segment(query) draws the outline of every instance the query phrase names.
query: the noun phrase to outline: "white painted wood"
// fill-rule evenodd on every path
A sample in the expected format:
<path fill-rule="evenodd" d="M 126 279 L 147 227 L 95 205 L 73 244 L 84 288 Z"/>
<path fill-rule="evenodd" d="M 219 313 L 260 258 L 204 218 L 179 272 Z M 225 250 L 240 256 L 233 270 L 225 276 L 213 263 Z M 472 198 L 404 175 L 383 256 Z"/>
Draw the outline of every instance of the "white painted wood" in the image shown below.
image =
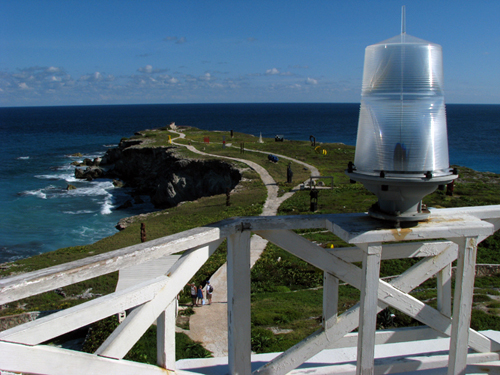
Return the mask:
<path fill-rule="evenodd" d="M 385 228 L 381 227 L 381 221 L 362 214 L 344 214 L 344 216 L 336 215 L 331 219 L 336 220 L 327 225 L 332 232 L 348 243 L 353 244 L 381 242 L 394 242 L 416 240 L 420 241 L 428 239 L 443 238 L 451 238 L 459 236 L 488 236 L 492 234 L 494 228 L 492 224 L 481 220 L 473 216 L 462 215 L 458 215 L 448 218 L 437 218 L 431 217 L 428 221 L 419 223 L 419 225 L 409 228 Z"/>
<path fill-rule="evenodd" d="M 496 218 L 500 218 L 500 205 L 488 205 L 486 206 L 458 207 L 452 208 L 446 208 L 438 209 L 432 208 L 430 211 L 432 216 L 439 216 L 444 217 L 463 214 L 473 216 L 482 220 L 487 220 Z"/>
<path fill-rule="evenodd" d="M 169 280 L 165 287 L 161 289 L 151 301 L 133 310 L 131 314 L 125 319 L 105 341 L 96 352 L 96 354 L 117 359 L 123 358 L 133 346 L 166 308 L 176 297 L 178 293 L 187 283 L 198 270 L 215 251 L 222 241 L 221 239 L 206 246 L 185 252 L 177 263 L 178 267 L 173 271 L 169 272 Z"/>
<path fill-rule="evenodd" d="M 375 370 L 375 374 L 401 374 L 405 373 L 416 374 L 444 374 L 443 369 L 446 370 L 448 355 L 429 355 L 416 355 L 382 358 L 378 358 L 376 363 Z M 467 368 L 467 374 L 480 374 L 499 375 L 498 363 L 499 353 L 470 353 L 467 358 L 470 363 Z M 355 375 L 355 364 L 332 360 L 329 364 L 322 363 L 321 366 L 316 367 L 309 365 L 305 371 L 303 368 L 291 371 L 288 375 L 304 375 L 305 372 L 308 375 L 329 375 L 333 374 L 340 375 Z"/>
<path fill-rule="evenodd" d="M 56 266 L 20 275 L 13 276 L 8 278 L 0 279 L 0 305 L 27 297 L 106 274 L 143 262 L 200 246 L 207 243 L 224 238 L 223 233 L 230 233 L 235 224 L 231 220 L 231 224 L 220 228 L 216 226 L 210 227 L 201 227 L 143 243 Z"/>
<path fill-rule="evenodd" d="M 117 313 L 143 304 L 153 299 L 155 295 L 167 285 L 168 279 L 165 275 L 161 277 L 145 282 L 126 290 L 119 291 L 58 312 L 25 324 L 17 326 L 6 331 L 0 332 L 0 340 L 22 343 L 29 345 L 35 345 L 44 342 L 68 332 L 70 332 Z"/>
<path fill-rule="evenodd" d="M 409 343 L 413 341 L 430 340 L 440 338 L 446 338 L 449 337 L 425 326 L 419 326 L 415 327 L 407 327 L 376 331 L 375 340 L 375 345 L 379 345 L 405 342 Z M 358 341 L 358 333 L 356 332 L 347 334 L 343 337 L 335 342 L 330 343 L 327 349 L 357 347 Z"/>
<path fill-rule="evenodd" d="M 228 355 L 229 371 L 231 375 L 251 375 L 251 340 L 250 335 L 251 331 L 250 300 L 250 231 L 246 230 L 229 236 L 227 243 L 227 270 L 228 332 Z"/>
<path fill-rule="evenodd" d="M 452 262 L 456 260 L 458 246 L 453 246 L 433 257 L 424 258 L 404 272 L 390 283 L 392 285 L 400 290 L 409 291 L 413 289 L 434 275 L 439 273 L 442 269 L 449 266 Z"/>
<path fill-rule="evenodd" d="M 322 325 L 328 336 L 328 330 L 332 327 L 337 323 L 339 290 L 338 289 L 339 285 L 339 281 L 336 277 L 332 275 L 327 272 L 324 272 L 323 285 L 323 320 Z"/>
<path fill-rule="evenodd" d="M 450 264 L 437 273 L 437 308 L 442 314 L 446 316 L 451 317 L 452 313 L 452 265 Z"/>
<path fill-rule="evenodd" d="M 157 322 L 157 365 L 163 368 L 171 370 L 175 370 L 175 347 L 175 338 L 176 316 L 176 307 L 177 299 L 174 299 L 168 306 L 166 310 L 158 317 Z"/>
<path fill-rule="evenodd" d="M 382 248 L 382 244 L 369 244 L 366 246 L 361 245 L 364 253 L 362 269 L 361 285 L 359 327 L 359 331 L 357 353 L 357 360 L 356 373 L 359 375 L 369 375 L 374 373 L 374 356 L 378 293 L 378 285 Z"/>
<path fill-rule="evenodd" d="M 365 214 L 342 214 L 340 215 L 322 215 L 274 217 L 244 218 L 227 220 L 205 227 L 197 228 L 155 240 L 61 265 L 7 278 L 0 279 L 0 304 L 5 304 L 32 295 L 51 290 L 118 270 L 145 261 L 158 258 L 194 247 L 226 236 L 235 231 L 238 226 L 244 221 L 254 229 L 282 229 L 329 228 L 338 235 L 347 230 L 341 227 L 347 221 L 366 221 L 369 217 Z M 498 205 L 455 209 L 433 209 L 433 215 L 440 216 L 466 214 L 484 220 L 491 220 L 500 217 Z M 399 239 L 420 239 L 413 235 L 408 237 L 406 233 L 389 229 L 384 231 L 387 238 L 382 241 L 393 241 Z M 473 235 L 482 238 L 491 234 L 481 226 Z M 358 237 L 359 242 L 372 242 L 377 239 L 372 238 L 368 241 L 363 241 Z M 460 230 L 461 225 L 455 225 L 453 230 Z M 376 230 L 373 224 L 371 230 Z M 434 237 L 450 237 L 448 236 L 438 236 Z M 474 232 L 474 227 L 470 231 Z"/>
<path fill-rule="evenodd" d="M 336 258 L 321 248 L 315 245 L 292 232 L 284 231 L 286 235 L 277 231 L 259 231 L 259 235 L 265 238 L 319 268 L 331 273 L 340 279 L 359 289 L 361 277 L 359 268 L 353 265 L 338 259 L 333 262 L 329 257 Z M 383 309 L 388 305 L 393 307 L 447 335 L 451 335 L 451 320 L 436 310 L 407 294 L 382 281 L 379 281 L 379 300 L 384 302 Z M 497 347 L 496 343 L 472 330 L 470 330 L 470 340 L 469 345 L 478 351 L 483 352 L 492 351 L 489 349 Z M 424 282 L 429 277 L 436 273 L 439 269 L 433 273 L 425 274 Z M 407 280 L 407 278 L 399 280 Z"/>
<path fill-rule="evenodd" d="M 125 360 L 118 360 L 99 357 L 91 354 L 81 352 L 62 349 L 50 346 L 28 346 L 20 344 L 4 342 L 0 341 L 0 368 L 4 371 L 10 371 L 16 373 L 62 375 L 116 374 L 125 375 L 166 375 L 167 371 L 159 367 Z"/>
<path fill-rule="evenodd" d="M 280 355 L 259 370 L 257 374 L 285 374 L 298 366 L 327 347 L 330 343 L 338 340 L 358 326 L 359 304 L 343 313 L 338 319 L 338 323 L 329 332 L 328 339 L 321 330 L 315 333 Z M 322 257 L 318 258 L 323 249 L 304 239 L 292 232 L 280 233 L 276 231 L 258 231 L 261 236 L 321 269 L 329 268 L 333 264 L 326 258 Z M 453 261 L 456 256 L 456 250 L 453 246 L 434 257 L 424 259 L 397 278 L 391 281 L 390 285 L 395 285 L 404 292 L 408 292 Z M 484 352 L 492 350 L 498 346 L 480 334 L 471 334 L 471 340 L 476 348 L 481 348 Z M 359 268 L 344 262 L 340 262 L 340 271 L 336 275 L 345 282 L 347 280 L 339 275 L 347 275 L 359 273 Z M 451 324 L 449 319 L 442 324 L 445 331 Z M 378 312 L 387 307 L 385 303 L 379 302 Z M 420 306 L 416 306 L 412 316 L 417 317 Z M 331 268 L 328 272 L 335 274 L 338 270 L 335 266 L 335 269 Z M 423 267 L 420 272 L 414 272 L 414 270 Z M 402 294 L 397 289 L 397 294 Z M 354 279 L 353 283 L 358 284 Z M 387 296 L 391 295 L 390 290 Z"/>
<path fill-rule="evenodd" d="M 119 270 L 119 275 L 116 290 L 122 290 L 146 281 L 168 273 L 169 269 L 175 264 L 180 257 L 180 255 L 170 255 L 162 258 L 155 259 L 135 265 Z"/>
<path fill-rule="evenodd" d="M 451 241 L 437 241 L 415 242 L 391 244 L 384 244 L 384 249 L 382 255 L 382 260 L 393 259 L 399 259 L 419 257 L 430 257 L 438 254 L 449 247 L 454 247 L 458 252 L 458 245 L 457 245 Z M 362 262 L 362 258 L 363 254 L 362 250 L 356 247 L 348 247 L 344 248 L 325 249 L 330 253 L 338 257 L 347 262 Z"/>
<path fill-rule="evenodd" d="M 329 330 L 328 336 L 322 331 L 318 331 L 313 334 L 285 352 L 281 354 L 262 368 L 258 370 L 258 374 L 274 375 L 277 374 L 285 374 L 301 364 L 324 349 L 328 348 L 348 333 L 358 327 L 359 317 L 359 304 L 344 312 L 339 318 L 336 325 Z M 420 284 L 433 274 L 455 259 L 456 251 L 452 247 L 441 253 L 434 261 L 424 259 L 398 278 L 391 281 L 391 283 L 397 285 L 401 288 L 408 288 L 404 291 L 408 292 Z M 302 242 L 298 239 L 302 237 L 290 232 L 287 232 L 292 240 L 287 242 L 287 245 L 298 244 L 299 251 L 290 251 L 296 255 L 302 255 L 306 261 L 312 263 L 306 255 L 315 253 L 315 245 L 306 240 Z M 273 231 L 269 231 L 265 232 L 261 231 L 261 235 L 265 235 L 267 239 L 281 247 L 284 246 L 283 236 Z M 414 277 L 411 269 L 419 268 L 425 265 L 425 270 L 419 273 L 419 277 Z M 377 312 L 387 307 L 387 305 L 382 303 L 379 307 Z M 328 262 L 328 259 L 321 259 L 315 263 Z M 289 251 L 291 247 L 283 247 Z M 411 281 L 405 281 L 408 277 Z"/>
<path fill-rule="evenodd" d="M 468 341 L 473 295 L 475 268 L 477 245 L 477 238 L 460 238 L 455 239 L 459 246 L 459 254 L 457 262 L 457 269 L 455 281 L 455 290 L 453 312 L 453 323 L 451 336 L 448 373 L 449 375 L 458 374 L 465 374 L 466 362 L 468 347 Z"/>
<path fill-rule="evenodd" d="M 500 227 L 500 205 L 468 208 L 432 210 L 431 219 L 411 229 L 380 228 L 381 224 L 362 214 L 243 218 L 232 219 L 172 236 L 36 272 L 0 279 L 0 304 L 11 302 L 28 296 L 118 270 L 180 251 L 198 247 L 187 254 L 199 254 L 186 261 L 177 262 L 168 275 L 127 290 L 113 295 L 104 297 L 11 330 L 0 333 L 0 339 L 36 343 L 69 331 L 131 307 L 138 306 L 101 352 L 121 358 L 149 326 L 164 310 L 177 293 L 170 291 L 171 287 L 181 289 L 185 284 L 181 275 L 204 262 L 205 256 L 199 256 L 206 243 L 237 233 L 243 229 L 266 232 L 285 248 L 331 275 L 362 289 L 362 270 L 349 263 L 359 259 L 360 250 L 344 249 L 325 250 L 281 229 L 319 228 L 326 227 L 360 245 L 379 241 L 425 240 L 435 238 L 449 238 L 460 244 L 464 237 L 475 237 L 476 244 Z M 396 244 L 384 245 L 383 256 L 388 258 L 428 256 L 401 276 L 388 283 L 377 280 L 378 294 L 376 312 L 390 305 L 412 316 L 438 331 L 450 336 L 463 346 L 450 355 L 450 362 L 454 363 L 453 373 L 464 367 L 463 363 L 475 355 L 467 354 L 467 341 L 474 350 L 487 353 L 475 356 L 486 359 L 490 351 L 500 351 L 500 344 L 468 328 L 471 307 L 461 304 L 454 310 L 453 329 L 445 307 L 448 267 L 457 254 L 457 246 L 445 241 L 428 241 L 422 244 Z M 359 325 L 359 304 L 337 318 L 337 322 L 325 332 L 320 330 L 264 367 L 263 373 L 284 375 L 324 348 L 340 344 L 340 339 L 347 334 L 345 341 L 352 342 L 349 332 Z M 113 372 L 107 363 L 123 365 L 126 361 L 91 356 L 74 359 L 71 352 L 58 349 L 50 365 L 44 373 L 50 373 L 55 364 L 66 362 L 88 372 L 87 363 L 98 363 L 95 373 Z M 439 271 L 441 293 L 440 312 L 415 300 L 406 293 Z M 35 360 L 42 347 L 33 347 L 0 341 L 0 349 L 14 350 L 9 358 L 19 372 L 30 372 L 31 354 Z M 464 288 L 460 296 L 466 305 L 472 296 L 470 284 L 473 280 L 472 251 L 466 251 L 463 270 L 457 271 L 464 276 L 459 284 Z M 146 373 L 159 370 L 155 366 L 139 365 L 148 367 L 135 372 Z M 333 316 L 333 307 L 326 304 L 324 316 Z M 4 350 L 0 350 L 0 364 L 4 365 Z M 160 350 L 164 356 L 170 353 L 165 346 Z M 162 316 L 165 326 L 170 325 L 166 316 Z M 376 334 L 374 342 L 380 342 L 381 335 Z M 325 319 L 326 327 L 335 321 Z M 325 280 L 325 289 L 330 288 Z M 78 373 L 73 370 L 64 373 Z"/>

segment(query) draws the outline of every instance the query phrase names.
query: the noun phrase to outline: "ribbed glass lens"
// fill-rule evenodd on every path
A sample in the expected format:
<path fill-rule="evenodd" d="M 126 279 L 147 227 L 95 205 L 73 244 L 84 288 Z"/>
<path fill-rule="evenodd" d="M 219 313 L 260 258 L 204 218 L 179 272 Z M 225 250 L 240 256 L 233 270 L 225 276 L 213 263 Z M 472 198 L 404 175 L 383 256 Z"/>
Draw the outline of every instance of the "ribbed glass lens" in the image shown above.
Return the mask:
<path fill-rule="evenodd" d="M 381 171 L 397 173 L 424 173 L 431 170 L 436 176 L 447 172 L 449 165 L 446 118 L 443 92 L 442 51 L 440 46 L 405 34 L 393 38 L 366 48 L 361 105 L 356 146 L 355 163 L 358 173 L 378 175 Z"/>

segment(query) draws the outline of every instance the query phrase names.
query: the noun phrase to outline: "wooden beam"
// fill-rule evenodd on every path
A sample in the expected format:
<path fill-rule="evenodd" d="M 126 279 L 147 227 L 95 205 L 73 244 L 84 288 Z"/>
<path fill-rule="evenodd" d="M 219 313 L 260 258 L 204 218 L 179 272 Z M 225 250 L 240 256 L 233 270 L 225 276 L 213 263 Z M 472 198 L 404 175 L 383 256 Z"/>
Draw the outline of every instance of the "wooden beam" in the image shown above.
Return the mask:
<path fill-rule="evenodd" d="M 15 327 L 0 333 L 0 340 L 27 344 L 28 345 L 36 345 L 75 330 L 112 315 L 143 304 L 151 300 L 168 282 L 168 277 L 162 275 L 161 277 L 142 283 L 134 287 L 91 300 L 82 304 L 66 309 L 36 320 Z"/>
<path fill-rule="evenodd" d="M 177 298 L 175 298 L 168 306 L 166 310 L 162 313 L 160 315 L 157 320 L 157 366 L 174 371 L 176 367 L 175 366 L 176 359 L 175 352 L 176 347 L 175 342 L 176 315 L 177 303 Z"/>
<path fill-rule="evenodd" d="M 337 324 L 330 329 L 327 336 L 323 330 L 319 330 L 310 336 L 278 356 L 267 364 L 255 371 L 255 374 L 275 375 L 284 374 L 292 370 L 323 350 L 334 346 L 337 341 L 357 327 L 359 323 L 359 303 L 338 316 Z M 429 276 L 434 274 L 451 262 L 456 258 L 456 250 L 453 246 L 433 258 L 425 258 L 413 266 L 400 276 L 389 283 L 396 286 L 406 292 L 410 291 L 426 280 Z M 307 253 L 311 255 L 323 249 L 306 240 L 301 242 L 297 237 L 302 238 L 292 232 L 286 232 L 290 234 L 291 240 L 286 244 L 295 244 L 301 249 L 297 252 L 306 258 L 304 260 L 308 261 Z M 272 242 L 298 256 L 290 248 L 282 246 L 283 234 L 279 235 L 273 231 L 265 232 L 260 230 L 259 234 Z M 314 258 L 316 263 L 323 262 L 324 266 L 331 262 L 327 258 L 318 260 L 315 254 Z M 388 306 L 384 303 L 379 303 L 377 313 Z"/>
<path fill-rule="evenodd" d="M 251 232 L 247 229 L 228 236 L 227 263 L 227 282 L 228 336 L 228 357 L 229 373 L 232 375 L 251 375 L 251 311 L 250 288 L 250 236 Z"/>
<path fill-rule="evenodd" d="M 452 265 L 450 264 L 437 273 L 437 308 L 442 314 L 446 316 L 451 317 L 452 313 Z"/>
<path fill-rule="evenodd" d="M 362 268 L 360 304 L 359 329 L 357 352 L 357 362 L 356 371 L 357 375 L 368 375 L 374 373 L 374 358 L 375 340 L 378 294 L 378 285 L 382 248 L 382 244 L 370 244 L 363 247 L 364 254 Z"/>
<path fill-rule="evenodd" d="M 338 315 L 339 281 L 336 277 L 332 275 L 327 272 L 324 272 L 323 285 L 323 319 L 322 324 L 323 328 L 327 334 L 330 328 L 334 326 L 337 322 Z"/>
<path fill-rule="evenodd" d="M 34 295 L 117 271 L 126 267 L 189 249 L 198 247 L 207 243 L 225 238 L 225 233 L 230 233 L 235 224 L 231 222 L 232 226 L 220 228 L 215 225 L 196 228 L 169 236 L 132 246 L 44 269 L 11 277 L 0 279 L 0 305 Z"/>
<path fill-rule="evenodd" d="M 179 292 L 206 261 L 215 251 L 223 240 L 218 240 L 206 246 L 184 253 L 181 259 L 185 259 L 182 263 L 176 262 L 180 265 L 169 273 L 170 278 L 168 284 L 158 292 L 152 300 L 145 304 L 133 310 L 131 314 L 125 319 L 105 341 L 96 352 L 96 354 L 117 359 L 123 358 L 128 352 L 173 300 Z"/>
<path fill-rule="evenodd" d="M 455 291 L 453 307 L 453 321 L 451 336 L 448 375 L 461 374 L 465 374 L 466 362 L 468 347 L 469 329 L 470 325 L 474 283 L 476 255 L 477 249 L 477 238 L 466 238 L 463 237 L 455 239 L 459 245 L 459 253 L 455 281 Z"/>
<path fill-rule="evenodd" d="M 451 320 L 434 309 L 406 294 L 454 260 L 456 256 L 456 247 L 451 247 L 434 258 L 425 258 L 389 284 L 379 280 L 379 311 L 390 305 L 402 311 L 429 326 L 449 336 L 451 332 Z M 321 255 L 325 250 L 296 234 L 285 230 L 286 234 L 275 231 L 259 231 L 259 235 L 323 270 L 330 272 L 342 280 L 354 286 L 359 288 L 359 268 L 348 263 L 329 260 Z M 296 345 L 293 350 L 283 353 L 265 366 L 257 373 L 270 374 L 285 374 L 328 346 L 328 341 L 323 332 L 318 332 L 311 337 Z M 329 336 L 339 339 L 344 335 L 357 327 L 359 310 L 359 306 L 353 307 L 354 315 L 350 310 L 339 317 L 338 324 L 334 328 Z M 475 331 L 470 329 L 469 345 L 478 351 L 485 352 L 500 350 L 500 345 Z M 310 340 L 315 340 L 314 344 L 310 345 Z M 395 289 L 393 285 L 400 289 Z"/>
<path fill-rule="evenodd" d="M 169 373 L 164 369 L 156 366 L 124 360 L 119 360 L 99 357 L 91 354 L 48 346 L 27 346 L 25 345 L 0 341 L 0 365 L 2 370 L 17 373 L 63 375 L 113 374 L 128 375 L 165 375 Z"/>
<path fill-rule="evenodd" d="M 416 326 L 414 327 L 407 327 L 383 330 L 377 330 L 375 337 L 375 345 L 379 345 L 397 343 L 436 339 L 439 338 L 448 338 L 448 336 L 426 326 Z M 356 347 L 358 342 L 358 332 L 353 332 L 347 334 L 339 340 L 330 344 L 327 349 Z"/>
<path fill-rule="evenodd" d="M 382 260 L 393 259 L 399 259 L 419 257 L 429 257 L 434 256 L 447 249 L 453 246 L 458 252 L 458 245 L 457 245 L 451 241 L 438 241 L 415 242 L 391 244 L 384 244 L 384 250 L 382 254 Z M 356 247 L 346 247 L 342 248 L 326 249 L 326 251 L 338 257 L 347 262 L 362 262 L 363 253 L 362 250 Z"/>
<path fill-rule="evenodd" d="M 456 216 L 442 217 L 443 218 L 433 217 L 428 221 L 420 222 L 417 226 L 409 228 L 388 228 L 380 226 L 380 221 L 363 214 L 344 214 L 345 216 L 336 215 L 332 218 L 332 222 L 327 223 L 328 229 L 345 241 L 350 244 L 357 244 L 381 242 L 395 242 L 416 240 L 419 241 L 431 239 L 456 237 L 458 233 L 462 236 L 490 236 L 493 232 L 493 225 L 476 217 L 467 215 L 462 213 L 457 213 Z"/>

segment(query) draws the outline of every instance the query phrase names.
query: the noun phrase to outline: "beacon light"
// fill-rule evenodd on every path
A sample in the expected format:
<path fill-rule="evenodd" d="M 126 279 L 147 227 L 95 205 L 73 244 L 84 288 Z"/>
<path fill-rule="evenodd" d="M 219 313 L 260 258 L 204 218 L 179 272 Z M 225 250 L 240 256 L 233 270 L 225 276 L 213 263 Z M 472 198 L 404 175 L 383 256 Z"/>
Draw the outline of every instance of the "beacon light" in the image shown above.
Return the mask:
<path fill-rule="evenodd" d="M 403 6 L 401 34 L 366 48 L 365 55 L 360 111 L 354 164 L 350 163 L 346 172 L 351 180 L 358 181 L 378 197 L 378 202 L 368 211 L 371 216 L 382 219 L 396 221 L 420 221 L 428 218 L 429 212 L 422 204 L 422 198 L 436 190 L 438 186 L 448 184 L 458 177 L 457 172 L 449 168 L 449 162 L 445 105 L 443 91 L 442 46 L 405 34 L 405 18 Z"/>

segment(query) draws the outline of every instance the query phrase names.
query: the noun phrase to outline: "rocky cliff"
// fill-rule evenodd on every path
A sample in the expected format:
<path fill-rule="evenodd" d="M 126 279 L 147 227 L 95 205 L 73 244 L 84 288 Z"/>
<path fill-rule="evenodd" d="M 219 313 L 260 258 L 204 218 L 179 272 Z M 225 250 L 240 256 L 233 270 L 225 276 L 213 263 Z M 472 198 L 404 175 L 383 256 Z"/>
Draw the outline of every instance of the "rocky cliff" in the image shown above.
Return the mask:
<path fill-rule="evenodd" d="M 167 147 L 142 147 L 138 140 L 126 140 L 121 142 L 117 148 L 109 149 L 101 161 L 99 167 L 104 169 L 104 177 L 123 180 L 126 185 L 134 188 L 138 194 L 150 196 L 153 204 L 159 208 L 166 208 L 175 206 L 180 202 L 193 200 L 206 196 L 226 193 L 227 189 L 232 190 L 239 182 L 241 178 L 240 171 L 229 163 L 219 160 L 202 160 L 181 158 L 176 152 L 177 147 L 173 146 Z"/>

